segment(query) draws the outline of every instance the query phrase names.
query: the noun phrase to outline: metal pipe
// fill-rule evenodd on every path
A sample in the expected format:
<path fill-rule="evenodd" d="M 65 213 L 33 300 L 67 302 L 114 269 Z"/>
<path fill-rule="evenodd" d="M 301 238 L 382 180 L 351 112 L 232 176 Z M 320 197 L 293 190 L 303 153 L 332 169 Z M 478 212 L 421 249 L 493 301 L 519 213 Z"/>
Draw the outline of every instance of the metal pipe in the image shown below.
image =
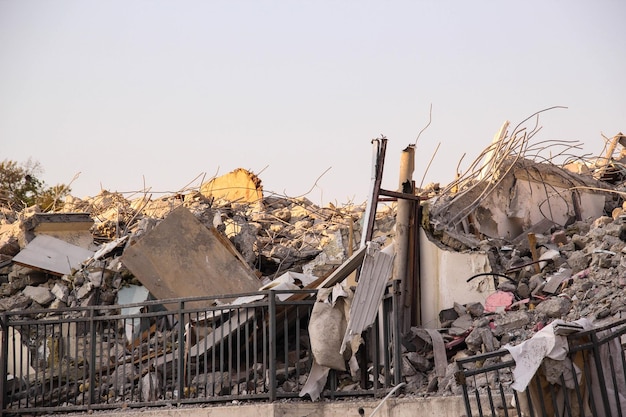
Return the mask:
<path fill-rule="evenodd" d="M 399 388 L 403 387 L 407 383 L 402 382 L 397 385 L 389 392 L 372 412 L 370 415 L 370 417 L 374 416 L 378 411 L 382 405 L 386 402 L 388 398 L 396 392 Z"/>
<path fill-rule="evenodd" d="M 372 174 L 369 193 L 370 197 L 363 217 L 364 221 L 360 243 L 360 247 L 364 247 L 368 241 L 372 238 L 375 220 L 376 210 L 382 177 L 385 155 L 387 139 L 383 135 L 381 138 L 372 140 L 373 145 L 374 143 L 373 151 Z"/>
<path fill-rule="evenodd" d="M 407 268 L 409 256 L 410 221 L 414 204 L 411 200 L 399 199 L 397 203 L 397 209 L 395 229 L 395 253 L 393 273 L 393 279 L 401 282 L 400 295 L 400 308 L 401 312 L 399 317 L 403 334 L 408 332 L 410 328 L 411 307 L 415 300 L 410 299 L 408 290 L 410 287 L 408 280 Z M 402 151 L 400 162 L 399 189 L 402 193 L 413 195 L 414 193 L 412 176 L 413 176 L 415 156 L 415 149 L 414 145 L 410 145 Z"/>

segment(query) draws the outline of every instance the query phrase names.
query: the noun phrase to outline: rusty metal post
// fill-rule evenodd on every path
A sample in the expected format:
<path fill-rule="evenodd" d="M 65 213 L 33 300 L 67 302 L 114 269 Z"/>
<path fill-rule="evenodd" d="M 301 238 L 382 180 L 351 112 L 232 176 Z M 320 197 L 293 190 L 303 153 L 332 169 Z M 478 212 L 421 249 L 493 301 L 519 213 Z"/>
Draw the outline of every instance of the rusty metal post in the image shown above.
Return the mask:
<path fill-rule="evenodd" d="M 395 253 L 393 275 L 393 279 L 400 281 L 400 296 L 399 311 L 394 313 L 399 314 L 400 328 L 403 335 L 409 331 L 411 323 L 411 314 L 412 306 L 417 300 L 410 299 L 409 292 L 410 285 L 407 270 L 409 264 L 410 232 L 410 226 L 413 209 L 415 202 L 407 199 L 398 199 L 397 206 L 395 244 Z M 413 178 L 415 155 L 415 145 L 410 145 L 402 151 L 400 162 L 399 191 L 405 194 L 414 195 Z"/>
<path fill-rule="evenodd" d="M 360 247 L 364 247 L 368 241 L 370 241 L 373 235 L 376 212 L 382 179 L 387 140 L 383 135 L 381 138 L 371 140 L 375 145 L 373 149 L 373 159 L 372 174 L 370 188 L 370 197 L 363 217 L 364 221 L 361 239 L 360 243 Z"/>

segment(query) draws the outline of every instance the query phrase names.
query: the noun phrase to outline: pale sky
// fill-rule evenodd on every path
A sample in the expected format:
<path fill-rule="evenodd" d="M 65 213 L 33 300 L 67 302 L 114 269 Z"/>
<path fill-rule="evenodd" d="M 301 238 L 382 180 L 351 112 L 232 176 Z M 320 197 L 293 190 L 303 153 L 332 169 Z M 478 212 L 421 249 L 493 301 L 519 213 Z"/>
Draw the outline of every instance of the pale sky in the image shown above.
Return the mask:
<path fill-rule="evenodd" d="M 451 181 L 462 154 L 467 167 L 490 142 L 505 119 L 515 124 L 537 111 L 553 106 L 568 106 L 541 114 L 539 140 L 568 140 L 584 142 L 584 152 L 598 155 L 604 147 L 602 134 L 609 137 L 626 130 L 626 4 L 623 0 L 577 1 L 445 1 L 262 1 L 0 0 L 0 158 L 23 162 L 32 157 L 46 170 L 41 177 L 49 186 L 72 181 L 72 194 L 78 197 L 95 196 L 102 189 L 124 192 L 150 187 L 153 192 L 176 192 L 199 176 L 223 175 L 239 167 L 258 173 L 266 191 L 294 197 L 312 191 L 306 196 L 317 204 L 366 201 L 372 168 L 372 139 L 384 134 L 388 139 L 383 188 L 397 188 L 400 153 L 427 123 L 432 104 L 432 122 L 417 142 L 415 180 L 420 185 L 437 145 L 441 144 L 423 183 Z"/>

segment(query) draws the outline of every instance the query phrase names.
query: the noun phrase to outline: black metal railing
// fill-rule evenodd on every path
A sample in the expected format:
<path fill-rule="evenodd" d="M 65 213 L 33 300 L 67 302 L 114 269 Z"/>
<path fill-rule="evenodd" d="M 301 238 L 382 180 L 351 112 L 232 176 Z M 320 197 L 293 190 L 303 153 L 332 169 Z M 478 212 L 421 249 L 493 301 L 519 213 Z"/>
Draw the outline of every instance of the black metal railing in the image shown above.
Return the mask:
<path fill-rule="evenodd" d="M 520 392 L 512 389 L 513 373 L 516 363 L 507 350 L 501 350 L 457 360 L 459 370 L 456 375 L 457 383 L 462 387 L 467 417 L 501 416 L 560 417 L 609 417 L 626 416 L 626 360 L 623 347 L 622 339 L 626 331 L 626 320 L 619 320 L 603 326 L 567 335 L 569 350 L 566 360 L 552 361 L 544 360 L 524 391 Z"/>
<path fill-rule="evenodd" d="M 263 298 L 243 305 L 196 307 L 209 299 L 197 298 L 151 301 L 121 306 L 96 306 L 55 310 L 52 317 L 49 309 L 0 313 L 1 338 L 0 383 L 0 414 L 25 414 L 216 402 L 239 400 L 273 400 L 298 397 L 313 363 L 308 337 L 308 322 L 315 299 L 315 291 L 295 291 L 268 291 L 232 296 L 211 297 L 228 303 L 239 296 L 263 296 Z M 332 370 L 322 396 L 330 398 L 348 395 L 382 395 L 401 380 L 398 295 L 394 284 L 389 284 L 375 324 L 364 335 L 365 342 L 359 355 L 362 371 L 361 380 L 346 391 L 344 382 L 350 374 Z M 121 314 L 122 308 L 138 310 L 132 314 Z"/>

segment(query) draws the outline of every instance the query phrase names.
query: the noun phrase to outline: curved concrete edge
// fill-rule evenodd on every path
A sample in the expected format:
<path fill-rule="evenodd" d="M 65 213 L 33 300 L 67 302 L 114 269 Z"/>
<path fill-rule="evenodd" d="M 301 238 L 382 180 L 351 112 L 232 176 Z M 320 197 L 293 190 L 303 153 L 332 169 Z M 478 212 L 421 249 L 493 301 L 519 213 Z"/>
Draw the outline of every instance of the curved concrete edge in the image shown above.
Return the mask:
<path fill-rule="evenodd" d="M 250 403 L 231 405 L 211 405 L 200 407 L 160 408 L 135 410 L 131 409 L 106 411 L 101 413 L 109 417 L 125 417 L 136 413 L 142 417 L 338 417 L 360 417 L 359 408 L 363 409 L 365 417 L 369 417 L 383 399 L 366 398 L 360 399 L 352 398 L 344 401 L 300 402 Z M 417 416 L 458 417 L 466 415 L 462 396 L 448 396 L 444 397 L 405 398 L 388 398 L 376 412 L 375 417 L 412 417 Z M 98 412 L 91 415 L 101 414 Z"/>

